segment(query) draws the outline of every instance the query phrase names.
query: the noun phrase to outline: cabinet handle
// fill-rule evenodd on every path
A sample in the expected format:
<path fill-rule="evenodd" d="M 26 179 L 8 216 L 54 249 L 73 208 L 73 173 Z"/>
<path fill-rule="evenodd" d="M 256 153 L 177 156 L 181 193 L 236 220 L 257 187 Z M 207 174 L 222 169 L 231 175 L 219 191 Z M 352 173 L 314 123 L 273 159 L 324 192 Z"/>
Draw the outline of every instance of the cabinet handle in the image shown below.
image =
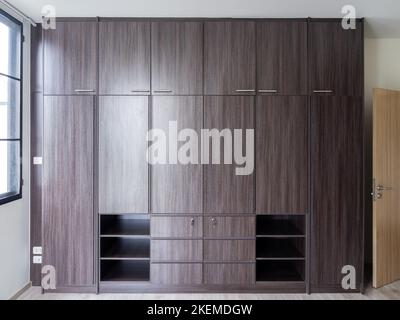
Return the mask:
<path fill-rule="evenodd" d="M 313 90 L 314 93 L 333 93 L 333 90 Z"/>
<path fill-rule="evenodd" d="M 148 93 L 151 91 L 149 90 L 131 90 L 132 93 Z"/>
<path fill-rule="evenodd" d="M 171 93 L 174 91 L 170 90 L 154 90 L 154 93 Z"/>
<path fill-rule="evenodd" d="M 257 90 L 251 89 L 238 89 L 236 90 L 235 91 L 235 92 L 240 93 L 253 93 Z"/>
<path fill-rule="evenodd" d="M 190 223 L 192 227 L 193 226 L 195 225 L 195 220 L 196 219 L 192 218 Z"/>
<path fill-rule="evenodd" d="M 278 90 L 272 89 L 262 89 L 258 91 L 260 92 L 258 93 L 278 93 Z"/>
<path fill-rule="evenodd" d="M 217 224 L 217 222 L 216 218 L 212 218 L 211 220 L 213 228 L 215 228 Z"/>
<path fill-rule="evenodd" d="M 92 89 L 91 89 L 76 89 L 75 92 L 78 93 L 92 93 L 96 91 Z"/>

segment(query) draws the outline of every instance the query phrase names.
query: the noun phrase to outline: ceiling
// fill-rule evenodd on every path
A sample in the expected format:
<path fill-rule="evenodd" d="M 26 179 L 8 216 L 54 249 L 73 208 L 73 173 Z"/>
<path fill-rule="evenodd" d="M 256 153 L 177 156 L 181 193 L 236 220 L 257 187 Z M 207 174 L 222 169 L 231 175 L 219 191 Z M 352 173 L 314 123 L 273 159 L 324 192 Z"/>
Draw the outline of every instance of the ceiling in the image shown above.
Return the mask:
<path fill-rule="evenodd" d="M 97 16 L 104 17 L 269 17 L 273 18 L 280 17 L 341 17 L 341 7 L 350 3 L 357 9 L 357 17 L 366 17 L 366 36 L 373 38 L 400 38 L 400 0 L 394 0 L 67 0 L 6 0 L 38 22 L 41 18 L 41 10 L 44 5 L 53 5 L 56 9 L 57 16 L 64 17 L 93 17 Z"/>

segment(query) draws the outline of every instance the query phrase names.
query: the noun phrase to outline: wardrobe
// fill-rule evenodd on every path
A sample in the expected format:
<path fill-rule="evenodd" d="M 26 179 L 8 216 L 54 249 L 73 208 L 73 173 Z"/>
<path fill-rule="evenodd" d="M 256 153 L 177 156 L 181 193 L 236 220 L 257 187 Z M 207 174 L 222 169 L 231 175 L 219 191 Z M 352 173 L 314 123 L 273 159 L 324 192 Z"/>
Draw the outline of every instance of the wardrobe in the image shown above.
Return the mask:
<path fill-rule="evenodd" d="M 213 19 L 59 18 L 55 30 L 32 29 L 32 157 L 43 157 L 43 163 L 32 165 L 32 244 L 43 248 L 43 265 L 53 265 L 57 273 L 57 292 L 347 292 L 342 286 L 343 266 L 355 267 L 356 285 L 350 292 L 363 290 L 364 255 L 363 168 L 363 20 L 357 20 L 356 29 L 343 30 L 340 19 Z M 178 129 L 190 128 L 200 134 L 202 129 L 253 129 L 255 133 L 254 170 L 251 175 L 236 176 L 234 164 L 184 164 L 150 165 L 146 159 L 148 131 L 152 129 L 168 130 L 170 121 L 176 121 Z M 35 264 L 30 274 L 34 283 L 40 284 L 40 268 Z"/>

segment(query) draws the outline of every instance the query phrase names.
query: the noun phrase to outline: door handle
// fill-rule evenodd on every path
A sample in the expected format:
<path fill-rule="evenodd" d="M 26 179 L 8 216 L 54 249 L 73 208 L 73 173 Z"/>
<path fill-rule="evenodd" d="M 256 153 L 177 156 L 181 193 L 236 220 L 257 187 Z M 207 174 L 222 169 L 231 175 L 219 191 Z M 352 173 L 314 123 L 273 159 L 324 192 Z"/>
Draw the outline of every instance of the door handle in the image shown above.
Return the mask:
<path fill-rule="evenodd" d="M 75 92 L 78 93 L 92 93 L 96 91 L 92 89 L 91 89 L 76 89 Z"/>
<path fill-rule="evenodd" d="M 151 91 L 149 90 L 131 90 L 132 93 L 148 93 Z"/>
<path fill-rule="evenodd" d="M 164 89 L 166 90 L 154 90 L 154 93 L 171 93 L 174 91 L 170 90 Z"/>
<path fill-rule="evenodd" d="M 390 191 L 394 189 L 391 187 L 385 187 L 381 185 L 378 185 L 376 188 L 377 191 Z"/>
<path fill-rule="evenodd" d="M 238 89 L 236 90 L 235 91 L 235 92 L 240 93 L 253 93 L 256 91 L 253 89 Z"/>
<path fill-rule="evenodd" d="M 313 90 L 314 93 L 333 93 L 333 90 Z"/>
<path fill-rule="evenodd" d="M 272 89 L 262 89 L 258 91 L 260 92 L 258 93 L 278 93 L 278 90 Z"/>

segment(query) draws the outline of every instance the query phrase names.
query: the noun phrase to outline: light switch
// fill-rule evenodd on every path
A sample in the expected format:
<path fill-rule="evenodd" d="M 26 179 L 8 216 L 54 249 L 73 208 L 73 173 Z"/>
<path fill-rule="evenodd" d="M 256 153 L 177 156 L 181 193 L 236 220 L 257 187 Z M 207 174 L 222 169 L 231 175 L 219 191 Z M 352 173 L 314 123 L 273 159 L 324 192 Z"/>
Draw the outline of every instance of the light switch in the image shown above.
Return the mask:
<path fill-rule="evenodd" d="M 33 164 L 36 165 L 42 165 L 43 163 L 43 158 L 41 157 L 34 157 L 33 160 Z"/>
<path fill-rule="evenodd" d="M 33 264 L 42 264 L 42 256 L 33 256 Z"/>
<path fill-rule="evenodd" d="M 42 247 L 33 247 L 33 254 L 36 255 L 42 255 Z"/>

